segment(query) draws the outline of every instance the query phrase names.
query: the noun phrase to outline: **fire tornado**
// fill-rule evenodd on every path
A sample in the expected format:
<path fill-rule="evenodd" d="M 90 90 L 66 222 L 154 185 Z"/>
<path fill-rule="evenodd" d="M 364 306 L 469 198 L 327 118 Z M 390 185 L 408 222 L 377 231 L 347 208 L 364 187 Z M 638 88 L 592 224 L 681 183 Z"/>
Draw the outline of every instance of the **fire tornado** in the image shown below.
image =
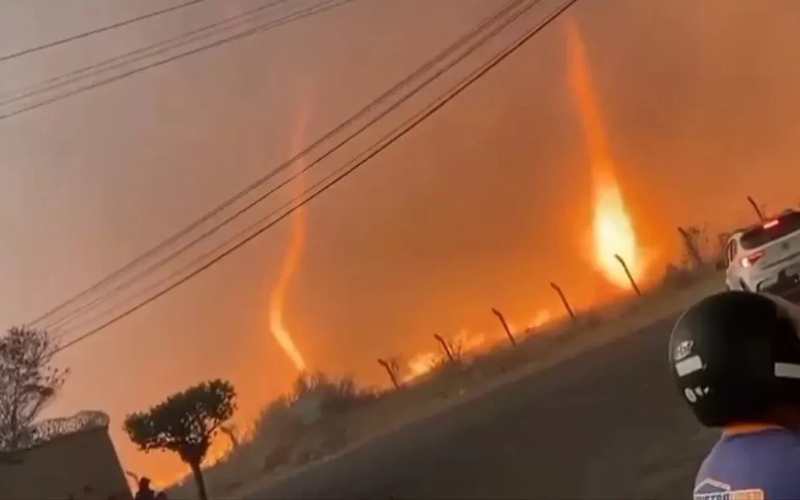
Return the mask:
<path fill-rule="evenodd" d="M 298 267 L 305 244 L 307 229 L 307 218 L 305 209 L 301 208 L 296 211 L 291 219 L 292 223 L 289 243 L 283 260 L 279 277 L 270 295 L 269 314 L 270 330 L 275 339 L 298 370 L 302 372 L 306 370 L 306 365 L 305 361 L 284 321 L 283 311 L 284 313 L 286 291 Z M 302 147 L 302 141 L 305 134 L 307 115 L 304 109 L 301 113 L 292 136 L 291 147 L 293 155 Z M 303 168 L 303 163 L 298 163 L 297 169 Z M 302 189 L 301 182 L 298 191 Z"/>
<path fill-rule="evenodd" d="M 591 79 L 584 43 L 576 23 L 572 21 L 568 25 L 569 80 L 576 102 L 583 126 L 585 139 L 591 159 L 593 190 L 593 219 L 592 226 L 595 264 L 611 283 L 622 287 L 627 286 L 628 281 L 624 271 L 615 258 L 615 253 L 624 258 L 634 276 L 638 276 L 642 272 L 642 265 L 637 249 L 636 234 L 614 171 L 614 164 L 609 150 L 606 131 Z"/>

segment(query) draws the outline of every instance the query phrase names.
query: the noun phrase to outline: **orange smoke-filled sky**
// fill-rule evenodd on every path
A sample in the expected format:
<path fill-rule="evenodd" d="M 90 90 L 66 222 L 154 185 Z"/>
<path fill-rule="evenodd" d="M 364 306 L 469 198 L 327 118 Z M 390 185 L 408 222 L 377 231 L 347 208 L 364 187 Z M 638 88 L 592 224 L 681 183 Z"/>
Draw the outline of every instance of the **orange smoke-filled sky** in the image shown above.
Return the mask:
<path fill-rule="evenodd" d="M 285 290 L 282 317 L 309 369 L 352 375 L 365 384 L 386 384 L 375 358 L 432 351 L 432 333 L 455 337 L 462 330 L 502 336 L 489 307 L 500 307 L 513 325 L 527 325 L 561 308 L 547 282 L 557 280 L 579 308 L 623 293 L 597 269 L 592 234 L 594 191 L 592 164 L 608 157 L 646 265 L 644 280 L 654 280 L 679 253 L 676 225 L 707 224 L 714 231 L 754 220 L 744 197 L 750 193 L 774 211 L 800 202 L 798 132 L 800 68 L 792 50 L 799 42 L 800 2 L 658 1 L 582 2 L 448 106 L 356 174 L 308 205 L 304 246 Z M 361 2 L 162 67 L 0 123 L 0 317 L 7 326 L 24 322 L 108 274 L 263 174 L 297 147 L 299 117 L 307 110 L 302 141 L 317 138 L 457 38 L 503 2 L 482 0 L 386 0 Z M 186 470 L 172 454 L 139 454 L 120 430 L 124 416 L 201 380 L 220 376 L 232 380 L 241 396 L 237 422 L 247 425 L 268 401 L 287 389 L 298 371 L 270 333 L 269 303 L 292 241 L 292 222 L 286 221 L 187 284 L 62 356 L 73 373 L 52 415 L 99 408 L 111 414 L 113 436 L 126 468 L 167 480 Z M 258 1 L 211 2 L 95 39 L 0 65 L 0 93 L 251 8 Z M 0 5 L 1 54 L 144 13 L 148 8 L 143 2 L 8 0 Z M 579 105 L 570 76 L 567 20 L 574 22 L 582 37 L 593 105 Z"/>

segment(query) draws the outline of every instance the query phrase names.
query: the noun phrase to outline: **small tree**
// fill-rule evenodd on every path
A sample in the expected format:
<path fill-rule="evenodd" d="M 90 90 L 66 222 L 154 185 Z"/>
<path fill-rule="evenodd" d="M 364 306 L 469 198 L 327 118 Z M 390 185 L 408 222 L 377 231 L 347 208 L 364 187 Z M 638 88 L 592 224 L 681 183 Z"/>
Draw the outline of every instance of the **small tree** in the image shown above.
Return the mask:
<path fill-rule="evenodd" d="M 126 418 L 124 427 L 131 440 L 146 452 L 157 449 L 174 451 L 189 465 L 193 473 L 201 500 L 208 500 L 204 479 L 200 466 L 216 433 L 224 422 L 231 418 L 236 408 L 234 387 L 228 382 L 221 379 L 203 383 L 171 396 L 167 400 L 152 408 L 147 413 L 134 413 Z"/>
<path fill-rule="evenodd" d="M 69 370 L 52 367 L 51 362 L 56 346 L 46 331 L 22 327 L 15 327 L 8 330 L 7 334 L 0 338 L 0 451 L 15 451 L 31 443 L 33 438 L 35 421 L 46 405 L 51 401 L 62 386 Z"/>

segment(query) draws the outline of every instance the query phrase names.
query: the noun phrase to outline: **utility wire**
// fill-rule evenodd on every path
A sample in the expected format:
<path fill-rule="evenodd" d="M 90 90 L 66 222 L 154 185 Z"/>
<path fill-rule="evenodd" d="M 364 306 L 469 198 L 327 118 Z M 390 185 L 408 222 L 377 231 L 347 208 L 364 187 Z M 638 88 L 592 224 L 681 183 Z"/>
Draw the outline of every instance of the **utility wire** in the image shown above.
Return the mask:
<path fill-rule="evenodd" d="M 115 271 L 110 275 L 62 303 L 54 307 L 28 323 L 28 326 L 34 326 L 51 316 L 57 313 L 76 301 L 101 288 L 121 275 L 129 271 L 139 263 L 148 259 L 164 248 L 170 245 L 206 222 L 260 186 L 266 183 L 273 177 L 289 166 L 289 161 L 279 168 L 267 174 L 214 209 L 192 223 L 187 227 L 172 235 L 164 241 Z M 355 0 L 344 0 L 327 8 L 332 8 Z M 294 157 L 291 162 L 295 161 L 310 150 L 310 147 L 301 154 Z M 285 18 L 280 20 L 284 22 L 290 21 Z M 318 145 L 321 141 L 312 146 Z M 329 139 L 328 135 L 324 139 Z"/>
<path fill-rule="evenodd" d="M 309 17 L 353 2 L 356 0 L 326 0 L 302 11 L 298 11 L 283 18 L 275 20 L 269 23 L 252 28 L 240 33 L 217 40 L 198 47 L 160 60 L 77 88 L 14 110 L 0 114 L 0 120 L 7 119 L 18 115 L 62 100 L 132 76 L 141 72 L 149 70 L 228 43 L 282 26 L 291 22 Z"/>
<path fill-rule="evenodd" d="M 68 43 L 80 39 L 86 38 L 101 33 L 122 27 L 171 12 L 203 2 L 204 0 L 191 0 L 180 4 L 153 12 L 142 15 L 103 27 L 73 35 L 65 38 L 53 41 L 5 55 L 0 57 L 0 62 L 4 62 L 13 59 Z"/>
<path fill-rule="evenodd" d="M 257 230 L 213 259 L 174 283 L 100 325 L 57 348 L 53 354 L 63 351 L 92 336 L 150 303 L 204 271 L 267 230 L 344 179 L 388 147 L 409 133 L 421 123 L 438 111 L 515 52 L 556 19 L 578 0 L 567 0 L 537 25 L 509 46 L 504 49 L 490 61 L 456 86 L 452 91 L 429 108 L 417 116 L 361 159 L 297 203 L 280 216 Z"/>
<path fill-rule="evenodd" d="M 225 31 L 248 22 L 257 17 L 261 12 L 291 0 L 273 0 L 264 4 L 241 13 L 206 25 L 156 43 L 114 56 L 108 59 L 79 68 L 60 75 L 51 77 L 32 85 L 15 90 L 0 99 L 0 106 L 4 106 L 66 86 L 70 84 L 120 67 L 176 48 Z"/>
<path fill-rule="evenodd" d="M 542 0 L 535 0 L 527 6 L 514 14 L 482 39 L 475 43 L 456 59 L 419 84 L 405 96 L 368 122 L 359 128 L 336 146 L 303 168 L 301 172 L 290 177 L 246 205 L 209 230 L 197 237 L 169 255 L 143 270 L 125 282 L 117 286 L 104 296 L 100 296 L 77 309 L 71 314 L 62 319 L 44 328 L 56 328 L 68 321 L 76 315 L 95 305 L 108 299 L 110 295 L 124 290 L 179 256 L 195 245 L 211 236 L 224 226 L 232 222 L 301 175 L 320 163 L 346 144 L 396 109 L 409 100 L 418 92 L 462 61 L 480 47 L 490 38 L 494 36 Z M 485 22 L 480 24 L 478 28 L 483 29 L 502 16 L 498 13 Z M 516 0 L 508 6 L 516 7 L 523 0 Z M 480 32 L 472 30 L 471 36 Z M 506 14 L 506 10 L 502 8 L 501 13 Z"/>
<path fill-rule="evenodd" d="M 28 324 L 34 326 L 94 292 L 101 290 L 112 282 L 189 234 L 268 182 L 280 173 L 286 170 L 299 160 L 365 116 L 383 102 L 440 63 L 450 55 L 465 45 L 478 34 L 492 24 L 505 16 L 520 4 L 523 0 L 512 0 L 493 15 L 481 21 L 476 27 L 428 61 L 423 64 L 412 73 L 379 96 L 346 120 L 313 143 L 274 169 L 231 197 L 215 208 L 165 240 L 95 284 L 55 307 Z M 337 151 L 378 120 L 373 119 L 333 147 L 327 154 L 306 166 L 307 170 L 326 157 Z M 245 207 L 244 212 L 271 194 L 277 189 L 272 189 Z M 97 299 L 89 305 L 80 306 L 81 311 L 97 303 Z M 385 112 L 379 116 L 385 116 Z"/>

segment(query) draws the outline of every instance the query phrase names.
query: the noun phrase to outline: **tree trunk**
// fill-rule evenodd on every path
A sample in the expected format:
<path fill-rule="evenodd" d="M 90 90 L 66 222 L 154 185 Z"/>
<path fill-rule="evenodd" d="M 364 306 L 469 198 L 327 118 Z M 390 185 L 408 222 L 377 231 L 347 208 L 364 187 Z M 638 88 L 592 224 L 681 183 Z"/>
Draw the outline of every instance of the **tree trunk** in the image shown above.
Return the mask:
<path fill-rule="evenodd" d="M 206 487 L 203 475 L 199 462 L 195 463 L 190 463 L 190 464 L 196 484 L 198 492 L 199 500 L 208 500 L 208 496 L 207 494 Z"/>

